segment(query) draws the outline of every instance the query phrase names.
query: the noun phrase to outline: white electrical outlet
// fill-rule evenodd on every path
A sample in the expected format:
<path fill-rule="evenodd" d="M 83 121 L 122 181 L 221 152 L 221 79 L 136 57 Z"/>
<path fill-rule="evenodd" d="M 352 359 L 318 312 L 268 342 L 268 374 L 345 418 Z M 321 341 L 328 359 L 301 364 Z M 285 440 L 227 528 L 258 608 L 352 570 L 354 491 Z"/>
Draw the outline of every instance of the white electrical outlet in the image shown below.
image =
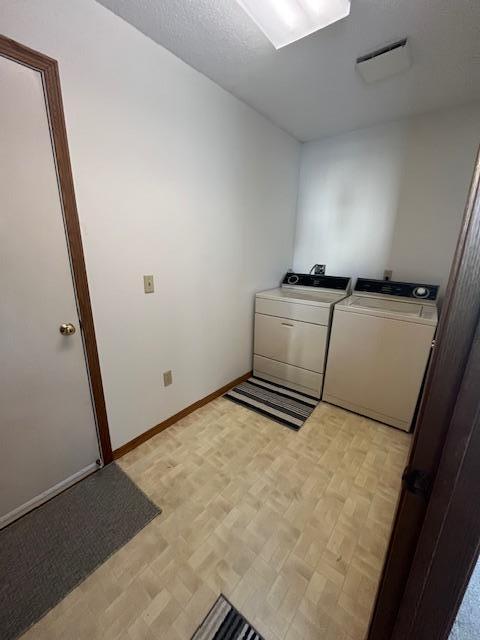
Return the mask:
<path fill-rule="evenodd" d="M 143 276 L 144 282 L 144 291 L 146 294 L 149 293 L 153 293 L 154 291 L 154 279 L 153 275 L 145 275 Z"/>
<path fill-rule="evenodd" d="M 326 271 L 326 265 L 324 264 L 317 264 L 315 265 L 314 266 L 314 275 L 325 275 Z"/>

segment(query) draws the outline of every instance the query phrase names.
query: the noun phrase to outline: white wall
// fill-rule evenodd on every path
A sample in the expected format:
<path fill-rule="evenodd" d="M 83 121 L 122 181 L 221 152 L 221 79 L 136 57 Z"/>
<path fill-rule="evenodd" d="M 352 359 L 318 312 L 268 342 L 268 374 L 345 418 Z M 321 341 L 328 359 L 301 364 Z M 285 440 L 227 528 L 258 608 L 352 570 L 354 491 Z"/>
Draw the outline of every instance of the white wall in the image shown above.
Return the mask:
<path fill-rule="evenodd" d="M 250 369 L 251 354 L 253 293 L 276 284 L 292 262 L 300 144 L 294 139 L 92 0 L 2 0 L 0 7 L 0 32 L 59 60 L 70 149 L 112 439 L 114 449 Z M 156 293 L 144 295 L 142 274 L 155 275 Z M 163 389 L 162 371 L 173 369 L 174 385 Z"/>
<path fill-rule="evenodd" d="M 393 269 L 393 279 L 439 283 L 444 291 L 460 226 L 477 148 L 480 142 L 480 105 L 467 107 L 437 112 L 397 122 L 354 131 L 303 146 L 301 167 L 294 265 L 295 270 L 308 271 L 314 263 L 326 263 L 328 274 L 382 278 L 384 269 Z"/>
<path fill-rule="evenodd" d="M 420 273 L 420 280 L 446 285 L 459 233 L 474 167 L 475 158 L 480 142 L 480 105 L 445 111 L 413 120 L 408 130 L 405 162 L 397 216 L 390 254 L 389 265 L 401 280 L 415 280 Z"/>
<path fill-rule="evenodd" d="M 353 275 L 376 276 L 380 265 L 382 269 L 387 262 L 394 227 L 405 152 L 405 126 L 402 122 L 353 132 L 303 145 L 299 192 L 298 211 L 294 265 L 296 270 L 308 272 L 314 263 L 323 263 L 327 265 L 327 273 L 334 275 Z"/>

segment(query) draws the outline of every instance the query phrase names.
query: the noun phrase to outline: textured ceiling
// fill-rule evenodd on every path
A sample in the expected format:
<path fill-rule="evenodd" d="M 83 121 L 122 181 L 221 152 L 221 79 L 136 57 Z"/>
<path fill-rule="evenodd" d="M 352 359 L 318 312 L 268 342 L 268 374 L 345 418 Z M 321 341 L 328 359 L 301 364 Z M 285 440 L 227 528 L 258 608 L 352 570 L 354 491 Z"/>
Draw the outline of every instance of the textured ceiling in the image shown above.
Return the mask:
<path fill-rule="evenodd" d="M 189 64 L 250 105 L 301 141 L 317 139 L 324 136 L 438 108 L 461 104 L 480 99 L 480 0 L 352 0 L 352 10 L 348 18 L 302 40 L 277 51 L 234 0 L 98 0 L 104 5 Z M 354 64 L 358 56 L 405 36 L 409 36 L 414 62 L 410 71 L 374 85 L 365 85 L 355 71 Z"/>

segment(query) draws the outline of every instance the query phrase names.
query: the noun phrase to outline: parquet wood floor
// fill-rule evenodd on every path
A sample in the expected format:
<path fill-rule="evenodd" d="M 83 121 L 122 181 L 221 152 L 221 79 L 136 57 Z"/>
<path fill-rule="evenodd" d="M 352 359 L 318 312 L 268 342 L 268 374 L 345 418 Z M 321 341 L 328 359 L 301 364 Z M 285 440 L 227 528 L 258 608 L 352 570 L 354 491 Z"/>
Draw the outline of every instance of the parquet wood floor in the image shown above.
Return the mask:
<path fill-rule="evenodd" d="M 411 436 L 321 402 L 304 427 L 297 434 L 220 397 L 123 457 L 119 464 L 153 501 L 161 506 L 164 512 L 87 579 L 23 636 L 25 640 L 84 639 L 121 640 L 188 640 L 220 592 L 224 593 L 268 640 L 361 640 L 365 635 L 386 548 Z"/>

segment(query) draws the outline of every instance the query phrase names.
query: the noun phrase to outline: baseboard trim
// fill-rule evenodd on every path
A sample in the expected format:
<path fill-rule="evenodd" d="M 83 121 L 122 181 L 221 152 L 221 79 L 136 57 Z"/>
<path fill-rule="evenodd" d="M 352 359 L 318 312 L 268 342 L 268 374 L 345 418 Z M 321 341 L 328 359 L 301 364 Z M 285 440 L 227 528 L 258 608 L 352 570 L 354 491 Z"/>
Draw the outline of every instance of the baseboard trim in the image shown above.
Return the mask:
<path fill-rule="evenodd" d="M 180 420 L 225 393 L 232 388 L 251 377 L 252 371 L 249 372 L 239 377 L 203 398 L 190 405 L 176 414 L 141 434 L 113 451 L 113 457 L 115 460 L 121 457 Z"/>
<path fill-rule="evenodd" d="M 85 467 L 64 480 L 31 499 L 27 502 L 4 515 L 0 517 L 0 530 L 13 522 L 72 486 L 95 471 L 100 468 L 96 463 L 92 463 Z"/>

